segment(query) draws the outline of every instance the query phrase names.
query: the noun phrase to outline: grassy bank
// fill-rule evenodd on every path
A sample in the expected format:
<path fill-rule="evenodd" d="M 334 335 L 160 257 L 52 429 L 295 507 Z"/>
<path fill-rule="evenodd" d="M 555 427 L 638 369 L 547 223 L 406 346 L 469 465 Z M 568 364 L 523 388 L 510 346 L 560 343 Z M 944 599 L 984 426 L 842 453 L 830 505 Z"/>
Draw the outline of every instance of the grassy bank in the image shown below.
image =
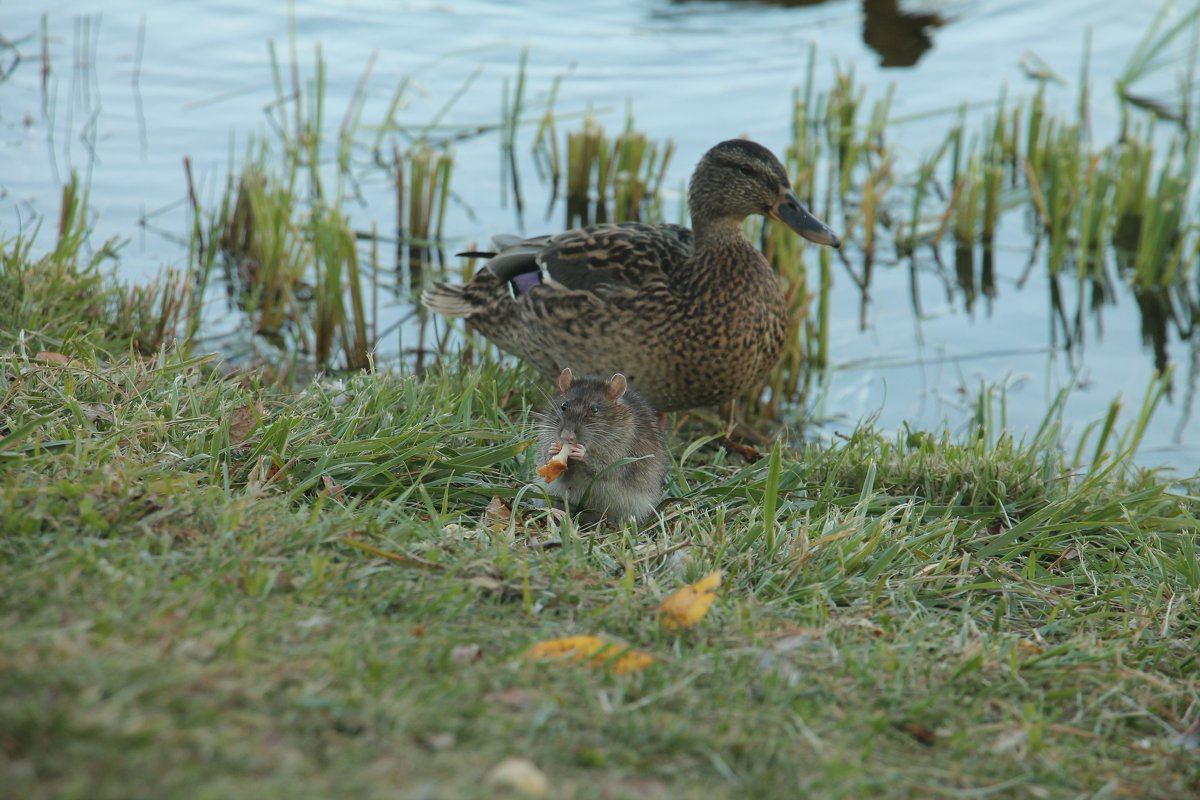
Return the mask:
<path fill-rule="evenodd" d="M 1200 790 L 1198 488 L 1133 468 L 1139 419 L 1097 425 L 1079 458 L 1063 452 L 1055 410 L 1038 435 L 1016 442 L 993 421 L 993 400 L 982 396 L 977 423 L 963 436 L 914 432 L 895 438 L 860 429 L 834 447 L 780 448 L 753 465 L 711 447 L 685 417 L 670 437 L 675 466 L 661 520 L 645 529 L 582 534 L 536 508 L 527 414 L 543 391 L 532 374 L 488 361 L 417 377 L 376 374 L 311 384 L 288 394 L 258 373 L 227 373 L 210 360 L 174 350 L 162 319 L 187 300 L 181 286 L 129 291 L 102 276 L 103 254 L 84 264 L 68 235 L 44 260 L 9 242 L 0 263 L 0 400 L 0 768 L 7 797 L 492 796 L 500 791 L 492 768 L 513 756 L 533 761 L 554 797 L 1189 796 Z M 653 655 L 653 666 L 633 674 L 523 658 L 534 642 L 575 634 L 603 634 Z M 666 593 L 719 567 L 726 573 L 717 604 L 694 630 L 667 632 L 654 613 Z"/>

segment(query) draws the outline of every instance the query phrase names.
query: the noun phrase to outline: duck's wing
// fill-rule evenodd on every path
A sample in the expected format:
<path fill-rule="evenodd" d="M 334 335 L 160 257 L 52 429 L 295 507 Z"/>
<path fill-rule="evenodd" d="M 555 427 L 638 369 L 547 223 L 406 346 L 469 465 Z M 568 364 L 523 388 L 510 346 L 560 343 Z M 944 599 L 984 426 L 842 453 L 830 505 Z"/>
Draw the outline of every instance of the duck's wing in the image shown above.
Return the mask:
<path fill-rule="evenodd" d="M 573 292 L 585 292 L 601 298 L 620 296 L 652 286 L 664 286 L 670 283 L 670 275 L 688 261 L 692 251 L 692 235 L 690 230 L 681 226 L 638 223 L 596 225 L 564 232 L 556 235 L 524 239 L 497 236 L 498 251 L 486 266 L 496 277 L 511 284 L 515 294 L 523 294 L 537 285 Z"/>

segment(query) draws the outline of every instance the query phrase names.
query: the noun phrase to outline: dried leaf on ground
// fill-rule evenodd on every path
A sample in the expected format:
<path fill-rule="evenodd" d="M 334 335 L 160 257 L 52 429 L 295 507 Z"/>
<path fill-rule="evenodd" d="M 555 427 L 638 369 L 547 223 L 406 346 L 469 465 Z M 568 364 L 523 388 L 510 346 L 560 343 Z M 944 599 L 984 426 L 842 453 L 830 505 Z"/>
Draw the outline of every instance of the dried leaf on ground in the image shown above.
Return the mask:
<path fill-rule="evenodd" d="M 503 498 L 498 495 L 494 495 L 486 508 L 484 512 L 484 523 L 490 527 L 499 526 L 506 526 L 510 521 L 512 514 L 511 507 Z"/>
<path fill-rule="evenodd" d="M 483 653 L 481 646 L 474 643 L 455 646 L 451 651 L 450 657 L 452 662 L 456 664 L 466 664 L 482 659 Z"/>
<path fill-rule="evenodd" d="M 1187 751 L 1195 751 L 1200 750 L 1200 717 L 1197 717 L 1186 729 L 1175 735 L 1169 738 L 1168 743 L 1171 747 Z"/>
<path fill-rule="evenodd" d="M 323 487 L 318 493 L 321 496 L 328 497 L 336 502 L 342 502 L 344 498 L 344 491 L 342 486 L 336 483 L 327 475 L 322 475 Z"/>
<path fill-rule="evenodd" d="M 928 746 L 933 746 L 936 742 L 938 738 L 938 732 L 919 722 L 910 721 L 908 722 L 897 723 L 897 727 L 904 732 L 923 745 Z"/>
<path fill-rule="evenodd" d="M 81 403 L 80 406 L 84 416 L 89 422 L 95 422 L 101 420 L 116 425 L 117 422 L 113 414 L 113 406 L 109 404 L 97 403 Z"/>
<path fill-rule="evenodd" d="M 760 450 L 752 444 L 735 441 L 727 437 L 723 437 L 721 443 L 726 449 L 741 456 L 749 463 L 755 463 L 761 460 L 764 456 Z"/>
<path fill-rule="evenodd" d="M 229 436 L 231 444 L 240 444 L 247 440 L 257 427 L 264 413 L 264 409 L 259 404 L 251 405 L 246 404 L 235 409 L 230 413 Z"/>
<path fill-rule="evenodd" d="M 665 798 L 670 796 L 669 785 L 661 779 L 650 777 L 636 777 L 622 780 L 617 784 L 617 797 L 632 798 Z"/>
<path fill-rule="evenodd" d="M 529 759 L 517 757 L 509 757 L 500 762 L 487 773 L 486 782 L 488 786 L 518 790 L 527 796 L 537 798 L 546 796 L 549 785 L 544 773 Z"/>
<path fill-rule="evenodd" d="M 62 365 L 69 365 L 73 359 L 61 353 L 52 351 L 41 351 L 36 354 L 35 359 L 41 361 Z"/>
<path fill-rule="evenodd" d="M 716 598 L 716 590 L 720 585 L 723 574 L 723 570 L 715 570 L 694 583 L 680 588 L 667 597 L 660 606 L 663 623 L 667 628 L 682 628 L 692 626 L 705 617 Z"/>
<path fill-rule="evenodd" d="M 456 738 L 453 733 L 445 732 L 426 733 L 419 738 L 420 743 L 430 750 L 435 752 L 447 750 L 453 747 L 456 743 Z"/>
<path fill-rule="evenodd" d="M 615 674 L 642 671 L 653 663 L 654 657 L 650 654 L 634 650 L 627 645 L 595 636 L 574 636 L 544 641 L 531 646 L 526 653 L 526 657 L 532 659 L 558 658 L 570 663 L 578 663 L 586 660 L 591 666 L 606 666 Z"/>
<path fill-rule="evenodd" d="M 498 688 L 484 694 L 484 698 L 489 703 L 493 703 L 515 711 L 523 711 L 532 708 L 546 697 L 544 693 L 521 686 L 511 686 L 507 688 Z"/>
<path fill-rule="evenodd" d="M 503 581 L 487 575 L 476 575 L 466 579 L 466 582 L 490 593 L 498 592 L 504 589 L 504 585 Z"/>
<path fill-rule="evenodd" d="M 545 695 L 539 691 L 521 687 L 512 687 L 504 689 L 500 689 L 487 692 L 482 698 L 487 702 L 519 711 L 523 711 L 533 707 L 544 699 Z"/>
<path fill-rule="evenodd" d="M 824 638 L 825 633 L 823 629 L 815 628 L 807 628 L 796 626 L 787 626 L 784 630 L 780 631 L 771 644 L 772 649 L 779 652 L 785 652 L 804 648 L 816 641 Z"/>

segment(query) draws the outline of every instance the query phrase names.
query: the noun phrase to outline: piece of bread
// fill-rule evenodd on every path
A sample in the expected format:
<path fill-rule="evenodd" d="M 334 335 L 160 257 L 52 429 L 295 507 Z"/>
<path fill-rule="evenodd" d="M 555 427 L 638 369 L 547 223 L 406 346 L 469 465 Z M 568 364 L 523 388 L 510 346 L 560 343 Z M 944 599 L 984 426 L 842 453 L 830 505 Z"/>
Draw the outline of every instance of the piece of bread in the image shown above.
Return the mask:
<path fill-rule="evenodd" d="M 562 449 L 554 456 L 550 458 L 546 464 L 537 468 L 537 473 L 543 477 L 546 483 L 551 483 L 561 475 L 567 468 L 567 463 L 571 450 L 570 446 L 563 444 Z"/>

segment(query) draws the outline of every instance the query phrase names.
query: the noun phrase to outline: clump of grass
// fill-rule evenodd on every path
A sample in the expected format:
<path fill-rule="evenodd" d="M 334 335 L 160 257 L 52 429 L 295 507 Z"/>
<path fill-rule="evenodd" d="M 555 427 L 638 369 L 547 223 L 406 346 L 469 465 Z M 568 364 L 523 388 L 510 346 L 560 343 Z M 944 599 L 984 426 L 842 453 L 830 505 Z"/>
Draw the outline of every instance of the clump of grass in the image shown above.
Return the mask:
<path fill-rule="evenodd" d="M 277 141 L 252 147 L 213 210 L 204 211 L 192 187 L 191 194 L 195 222 L 192 271 L 201 296 L 210 288 L 210 274 L 222 270 L 232 307 L 247 316 L 251 330 L 289 353 L 305 357 L 316 369 L 369 369 L 375 344 L 374 313 L 377 307 L 378 236 L 374 235 L 366 264 L 358 249 L 360 237 L 341 203 L 358 185 L 352 155 L 361 125 L 367 85 L 375 57 L 369 59 L 336 132 L 336 157 L 327 163 L 322 154 L 326 114 L 326 65 L 318 48 L 312 78 L 302 80 L 293 31 L 288 67 L 282 66 L 273 43 L 270 48 L 276 96 L 267 116 L 274 126 Z M 409 271 L 418 271 L 428 259 L 430 244 L 441 241 L 453 162 L 450 152 L 421 140 L 406 155 L 396 153 L 391 168 L 396 184 L 398 241 L 409 244 Z M 392 128 L 408 81 L 402 81 L 395 91 L 372 148 L 378 162 L 384 133 Z M 188 309 L 189 335 L 200 332 L 203 303 L 194 301 Z"/>
<path fill-rule="evenodd" d="M 236 200 L 224 203 L 228 216 L 214 220 L 209 239 L 220 244 L 226 280 L 238 307 L 252 322 L 254 332 L 281 347 L 312 356 L 317 366 L 354 370 L 367 368 L 374 343 L 368 332 L 368 311 L 365 299 L 366 280 L 360 266 L 356 235 L 347 218 L 335 208 L 322 206 L 303 207 L 293 187 L 267 171 L 260 161 L 250 162 L 237 181 Z"/>
<path fill-rule="evenodd" d="M 970 313 L 980 292 L 990 297 L 994 289 L 991 246 L 994 230 L 998 189 L 996 179 L 997 168 L 982 161 L 980 154 L 972 154 L 957 175 L 947 216 L 953 220 L 952 227 L 954 246 L 955 275 L 964 300 L 964 308 Z M 982 242 L 983 265 L 978 281 L 975 268 L 976 242 Z"/>
<path fill-rule="evenodd" d="M 258 164 L 251 164 L 238 179 L 234 203 L 226 205 L 231 214 L 217 225 L 209 238 L 218 242 L 227 258 L 224 264 L 226 280 L 238 300 L 238 306 L 253 315 L 255 333 L 281 341 L 285 326 L 301 317 L 297 293 L 311 294 L 311 284 L 305 285 L 309 263 L 304 252 L 305 245 L 298 221 L 298 200 L 291 187 L 268 174 Z"/>
<path fill-rule="evenodd" d="M 1196 27 L 1200 22 L 1200 8 L 1191 7 L 1173 19 L 1174 2 L 1163 2 L 1155 18 L 1142 37 L 1115 84 L 1115 91 L 1125 104 L 1124 109 L 1135 108 L 1146 110 L 1158 118 L 1181 124 L 1185 128 L 1192 124 L 1193 100 L 1191 90 L 1195 85 L 1195 68 L 1194 38 Z M 1180 70 L 1182 92 L 1178 92 L 1178 103 L 1173 106 L 1167 102 L 1136 92 L 1134 86 L 1148 76 L 1184 60 L 1188 61 L 1186 70 Z M 1185 41 L 1190 34 L 1192 38 L 1192 47 Z M 1127 114 L 1125 122 L 1130 122 Z"/>
<path fill-rule="evenodd" d="M 635 128 L 634 117 L 630 111 L 624 130 L 612 141 L 602 126 L 592 115 L 585 117 L 581 130 L 568 133 L 566 151 L 566 184 L 567 228 L 602 222 L 649 221 L 661 219 L 661 190 L 675 145 L 669 140 L 661 144 Z"/>
<path fill-rule="evenodd" d="M 661 146 L 642 132 L 635 129 L 633 116 L 631 111 L 627 117 L 625 130 L 615 139 L 612 160 L 613 220 L 618 222 L 648 219 L 662 219 L 660 194 L 664 178 L 674 151 L 674 143 L 669 139 Z"/>
<path fill-rule="evenodd" d="M 1001 195 L 1004 184 L 1004 172 L 1015 169 L 1016 159 L 1016 142 L 1009 134 L 1009 129 L 1006 123 L 1006 103 L 1002 93 L 997 104 L 995 119 L 989 125 L 984 122 L 985 140 L 981 167 L 983 174 L 983 230 L 980 236 L 985 252 L 990 252 L 996 237 L 996 230 L 1004 204 Z"/>
<path fill-rule="evenodd" d="M 435 149 L 426 142 L 411 149 L 404 155 L 394 154 L 396 177 L 397 208 L 400 221 L 398 228 L 400 241 L 408 244 L 408 262 L 411 275 L 416 275 L 427 265 L 431 248 L 441 246 L 454 161 L 452 154 L 443 149 Z M 407 225 L 403 224 L 407 215 Z"/>
<path fill-rule="evenodd" d="M 555 77 L 547 96 L 546 106 L 539 121 L 532 148 L 535 166 L 542 179 L 550 184 L 551 190 L 548 202 L 548 215 L 554 208 L 559 196 L 562 182 L 562 167 L 556 116 L 554 110 L 562 78 L 561 74 Z"/>
<path fill-rule="evenodd" d="M 518 217 L 522 215 L 524 205 L 520 185 L 516 146 L 517 133 L 519 129 L 524 106 L 528 52 L 527 47 L 521 53 L 515 85 L 510 92 L 509 83 L 505 78 L 502 94 L 500 136 L 502 168 L 502 198 L 507 198 L 510 193 L 514 200 Z"/>
<path fill-rule="evenodd" d="M 1174 139 L 1154 182 L 1153 175 L 1154 147 L 1135 139 L 1115 157 L 1114 197 L 1113 204 L 1117 221 L 1113 227 L 1118 264 L 1129 266 L 1138 286 L 1144 289 L 1151 286 L 1166 287 L 1175 284 L 1181 267 L 1186 271 L 1184 257 L 1189 247 L 1194 247 L 1193 234 L 1184 224 L 1191 190 L 1191 178 L 1194 173 L 1196 145 L 1189 142 L 1181 155 L 1179 139 Z"/>
<path fill-rule="evenodd" d="M 567 133 L 567 159 L 565 171 L 567 178 L 566 197 L 567 215 L 566 228 L 607 221 L 607 190 L 609 183 L 610 161 L 610 143 L 601 125 L 590 116 L 585 119 L 581 130 Z"/>
<path fill-rule="evenodd" d="M 35 234 L 0 241 L 0 316 L 6 321 L 0 330 L 0 344 L 9 349 L 19 348 L 30 356 L 42 351 L 73 357 L 101 352 L 107 355 L 128 351 L 149 355 L 173 344 L 190 295 L 191 285 L 178 272 L 168 271 L 147 285 L 126 286 L 113 282 L 105 267 L 115 263 L 121 243 L 116 239 L 91 246 L 92 252 L 84 256 L 83 249 L 90 239 L 86 197 L 80 194 L 78 181 L 74 176 L 63 188 L 57 235 L 52 249 L 38 258 L 32 255 Z"/>
<path fill-rule="evenodd" d="M 346 370 L 364 370 L 370 367 L 374 341 L 368 334 L 368 317 L 364 295 L 364 277 L 360 269 L 356 237 L 348 220 L 338 210 L 329 210 L 310 220 L 309 230 L 311 238 L 315 281 L 315 318 L 311 325 L 315 335 L 315 357 L 318 365 L 332 364 L 334 348 L 340 348 L 340 365 Z"/>

